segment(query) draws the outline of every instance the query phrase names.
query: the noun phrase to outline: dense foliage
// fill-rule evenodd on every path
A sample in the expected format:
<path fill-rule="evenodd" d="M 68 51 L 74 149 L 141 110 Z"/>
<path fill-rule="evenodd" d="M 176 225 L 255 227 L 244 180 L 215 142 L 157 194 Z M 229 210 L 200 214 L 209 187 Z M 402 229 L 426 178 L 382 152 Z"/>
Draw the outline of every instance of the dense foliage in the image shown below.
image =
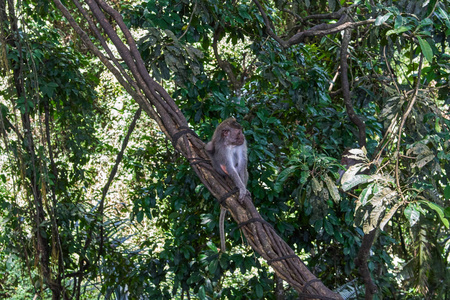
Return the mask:
<path fill-rule="evenodd" d="M 139 50 L 151 75 L 168 90 L 198 135 L 206 142 L 219 122 L 232 115 L 243 125 L 249 146 L 249 190 L 260 213 L 305 262 L 310 270 L 330 288 L 339 290 L 346 299 L 363 298 L 366 281 L 358 267 L 364 236 L 375 235 L 366 264 L 377 289 L 375 299 L 444 299 L 450 297 L 449 256 L 450 182 L 450 22 L 448 1 L 260 1 L 269 19 L 269 25 L 254 1 L 150 1 L 113 3 L 138 40 Z M 230 218 L 226 223 L 228 253 L 219 253 L 218 204 L 159 129 L 84 46 L 51 2 L 33 1 L 0 3 L 2 87 L 0 94 L 0 216 L 0 297 L 10 299 L 38 298 L 43 299 L 125 299 L 184 299 L 271 299 L 297 299 L 296 291 L 281 284 L 271 268 L 251 250 Z M 343 32 L 310 36 L 285 48 L 269 31 L 285 41 L 315 25 L 337 23 L 339 18 L 328 14 L 344 11 L 352 22 L 371 21 L 351 28 L 347 59 L 352 108 L 365 125 L 366 139 L 362 146 L 358 129 L 349 117 L 349 108 L 344 96 L 345 85 L 340 80 Z"/>

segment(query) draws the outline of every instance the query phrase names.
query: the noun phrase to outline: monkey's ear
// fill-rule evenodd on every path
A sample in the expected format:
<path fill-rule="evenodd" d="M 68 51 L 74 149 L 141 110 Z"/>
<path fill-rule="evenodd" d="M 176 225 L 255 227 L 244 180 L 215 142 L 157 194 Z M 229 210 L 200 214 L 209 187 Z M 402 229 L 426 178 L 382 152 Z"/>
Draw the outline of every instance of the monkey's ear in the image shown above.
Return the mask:
<path fill-rule="evenodd" d="M 226 129 L 222 131 L 222 136 L 224 137 L 228 136 L 228 135 L 230 131 L 231 130 Z"/>

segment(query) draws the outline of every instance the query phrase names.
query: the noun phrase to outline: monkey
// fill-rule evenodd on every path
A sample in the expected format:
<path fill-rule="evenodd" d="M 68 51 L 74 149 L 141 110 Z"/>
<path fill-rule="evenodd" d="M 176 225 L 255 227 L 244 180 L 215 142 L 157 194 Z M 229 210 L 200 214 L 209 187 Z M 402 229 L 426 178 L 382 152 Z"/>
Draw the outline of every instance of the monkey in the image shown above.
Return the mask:
<path fill-rule="evenodd" d="M 233 118 L 228 118 L 218 125 L 214 133 L 211 141 L 206 144 L 205 148 L 211 159 L 214 168 L 220 175 L 228 175 L 239 189 L 239 200 L 241 203 L 246 194 L 246 186 L 248 178 L 247 165 L 247 145 L 245 137 L 242 130 L 242 126 Z"/>
<path fill-rule="evenodd" d="M 215 130 L 211 141 L 206 144 L 205 149 L 210 157 L 214 168 L 218 173 L 224 176 L 228 174 L 239 190 L 238 202 L 242 203 L 247 191 L 246 187 L 248 179 L 247 162 L 247 145 L 245 137 L 243 133 L 242 126 L 233 118 L 228 118 L 218 125 Z M 226 252 L 224 233 L 224 221 L 226 213 L 226 209 L 222 206 L 221 207 L 219 225 L 221 244 L 221 251 Z"/>

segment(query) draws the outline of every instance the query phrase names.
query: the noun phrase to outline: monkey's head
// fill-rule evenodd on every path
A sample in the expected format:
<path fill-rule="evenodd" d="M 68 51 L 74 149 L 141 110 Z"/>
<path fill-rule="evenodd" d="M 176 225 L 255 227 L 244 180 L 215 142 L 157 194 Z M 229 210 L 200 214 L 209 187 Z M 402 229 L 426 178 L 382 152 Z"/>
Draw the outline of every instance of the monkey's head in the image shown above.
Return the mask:
<path fill-rule="evenodd" d="M 218 128 L 220 131 L 221 138 L 227 146 L 239 146 L 245 143 L 245 138 L 243 133 L 242 126 L 233 118 L 229 118 L 224 121 L 220 124 Z"/>

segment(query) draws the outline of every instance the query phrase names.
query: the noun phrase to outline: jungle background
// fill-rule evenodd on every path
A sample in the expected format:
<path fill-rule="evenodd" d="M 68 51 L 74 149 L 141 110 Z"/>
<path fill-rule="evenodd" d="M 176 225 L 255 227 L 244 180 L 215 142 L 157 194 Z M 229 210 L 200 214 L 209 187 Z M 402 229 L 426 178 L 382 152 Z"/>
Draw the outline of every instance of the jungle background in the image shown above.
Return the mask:
<path fill-rule="evenodd" d="M 450 299 L 450 182 L 450 34 L 449 1 L 296 1 L 178 0 L 110 1 L 109 5 L 121 15 L 107 14 L 101 23 L 89 14 L 93 2 L 104 8 L 102 0 L 80 1 L 0 0 L 0 221 L 0 299 L 297 299 L 300 293 L 277 275 L 267 261 L 251 248 L 233 218 L 227 218 L 225 227 L 228 252 L 219 253 L 219 204 L 161 125 L 141 103 L 136 87 L 119 81 L 106 65 L 111 60 L 128 75 L 132 71 L 115 40 L 106 38 L 106 21 L 123 41 L 128 38 L 120 24 L 129 28 L 148 74 L 166 90 L 199 138 L 206 143 L 221 120 L 233 115 L 243 127 L 248 144 L 249 191 L 256 209 L 324 285 L 347 299 Z M 62 14 L 64 5 L 83 31 L 90 34 L 87 40 Z M 86 40 L 101 49 L 103 59 L 89 46 Z M 104 30 L 97 36 L 87 20 Z"/>

